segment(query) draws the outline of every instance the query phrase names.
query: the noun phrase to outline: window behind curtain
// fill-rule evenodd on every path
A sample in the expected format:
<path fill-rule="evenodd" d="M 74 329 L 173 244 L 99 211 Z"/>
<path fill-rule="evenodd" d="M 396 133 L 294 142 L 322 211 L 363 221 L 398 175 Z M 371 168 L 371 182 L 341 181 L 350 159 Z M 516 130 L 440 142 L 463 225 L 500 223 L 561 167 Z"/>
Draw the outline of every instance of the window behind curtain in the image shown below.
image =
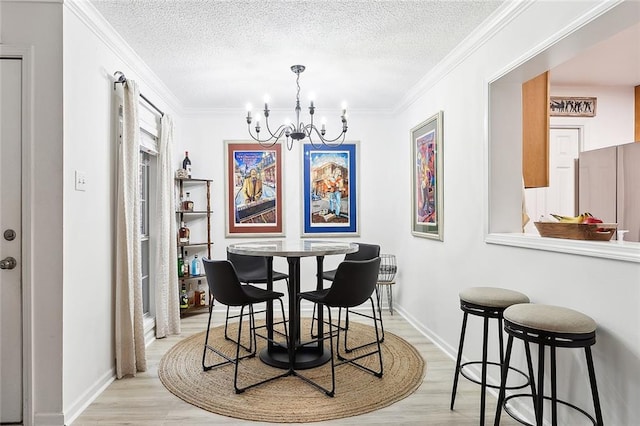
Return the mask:
<path fill-rule="evenodd" d="M 140 184 L 140 199 L 141 221 L 140 237 L 142 265 L 142 283 L 143 311 L 145 315 L 150 314 L 150 281 L 149 272 L 150 256 L 149 213 L 149 168 L 151 155 L 147 152 L 141 151 L 140 156 L 140 164 L 139 168 L 140 172 L 139 180 Z"/>
<path fill-rule="evenodd" d="M 153 279 L 153 273 L 151 269 L 153 249 L 155 241 L 153 233 L 154 225 L 154 216 L 148 214 L 155 202 L 156 186 L 157 149 L 160 131 L 160 114 L 141 100 L 139 106 L 140 134 L 140 146 L 139 183 L 141 218 L 140 240 L 141 248 L 141 259 L 143 306 L 143 311 L 146 318 L 153 320 L 155 316 L 154 308 L 151 302 L 154 296 Z M 122 136 L 122 108 L 120 108 L 119 121 L 119 131 Z"/>
<path fill-rule="evenodd" d="M 153 302 L 154 298 L 153 273 L 150 266 L 153 261 L 152 257 L 154 252 L 153 248 L 155 243 L 154 226 L 154 216 L 149 214 L 155 204 L 157 159 L 160 128 L 160 117 L 158 113 L 147 105 L 144 101 L 141 101 L 139 112 L 141 136 L 140 143 L 140 177 L 139 182 L 141 218 L 140 241 L 141 246 L 143 311 L 146 317 L 155 318 Z"/>

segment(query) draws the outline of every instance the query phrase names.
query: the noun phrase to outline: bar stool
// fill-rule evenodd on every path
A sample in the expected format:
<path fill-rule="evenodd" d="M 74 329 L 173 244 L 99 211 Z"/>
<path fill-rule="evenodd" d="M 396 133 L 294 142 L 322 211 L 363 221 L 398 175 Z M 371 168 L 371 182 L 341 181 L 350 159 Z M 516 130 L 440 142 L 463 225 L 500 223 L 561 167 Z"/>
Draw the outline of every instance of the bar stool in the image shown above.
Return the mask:
<path fill-rule="evenodd" d="M 459 374 L 471 381 L 481 385 L 480 425 L 484 425 L 484 417 L 487 386 L 498 390 L 501 386 L 487 383 L 487 365 L 503 366 L 503 347 L 502 320 L 505 309 L 512 305 L 529 302 L 529 298 L 522 293 L 508 289 L 489 287 L 470 287 L 460 292 L 460 308 L 464 313 L 454 378 L 450 409 L 453 410 L 455 401 Z M 467 320 L 469 314 L 484 318 L 483 347 L 482 361 L 471 361 L 461 364 Z M 487 356 L 489 321 L 492 317 L 498 320 L 498 331 L 500 351 L 500 363 L 487 361 Z M 464 371 L 464 366 L 478 364 L 482 366 L 481 380 L 479 381 Z M 519 370 L 510 368 L 526 378 L 526 384 L 507 387 L 509 389 L 519 389 L 525 387 L 529 384 L 529 379 L 526 374 Z"/>
<path fill-rule="evenodd" d="M 551 401 L 551 422 L 554 426 L 558 424 L 557 407 L 558 403 L 571 408 L 589 418 L 594 425 L 603 425 L 591 348 L 595 343 L 597 324 L 592 318 L 578 311 L 558 306 L 531 304 L 518 304 L 504 310 L 505 330 L 509 334 L 495 420 L 495 426 L 499 425 L 502 406 L 512 418 L 523 424 L 528 424 L 513 413 L 506 404 L 512 398 L 532 396 L 537 425 L 543 425 L 543 400 Z M 558 399 L 556 387 L 556 351 L 557 347 L 572 348 L 584 348 L 596 418 L 595 419 L 584 410 L 571 403 Z M 538 359 L 537 386 L 533 380 L 533 367 L 530 356 L 527 360 L 531 382 L 531 394 L 516 394 L 505 398 L 505 384 L 508 374 L 508 369 L 514 337 L 523 340 L 527 349 L 530 343 L 537 343 L 539 351 Z M 546 346 L 550 349 L 550 366 L 551 396 L 544 396 L 544 367 Z M 540 392 L 535 392 L 536 386 Z"/>

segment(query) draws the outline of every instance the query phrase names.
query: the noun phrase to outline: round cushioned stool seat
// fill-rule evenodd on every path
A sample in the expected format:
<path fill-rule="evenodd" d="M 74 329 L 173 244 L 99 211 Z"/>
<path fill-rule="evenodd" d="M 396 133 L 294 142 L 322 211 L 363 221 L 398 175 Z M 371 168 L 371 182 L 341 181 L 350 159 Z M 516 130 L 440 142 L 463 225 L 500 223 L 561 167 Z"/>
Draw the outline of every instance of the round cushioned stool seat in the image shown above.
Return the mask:
<path fill-rule="evenodd" d="M 580 312 L 568 308 L 549 305 L 522 303 L 510 306 L 503 313 L 504 319 L 521 326 L 547 332 L 565 334 L 580 334 L 591 333 L 595 331 L 597 326 L 596 322 L 590 317 Z"/>
<path fill-rule="evenodd" d="M 470 287 L 460 292 L 459 296 L 462 301 L 478 305 L 496 308 L 506 308 L 515 304 L 529 303 L 529 298 L 524 294 L 513 290 L 491 287 Z"/>

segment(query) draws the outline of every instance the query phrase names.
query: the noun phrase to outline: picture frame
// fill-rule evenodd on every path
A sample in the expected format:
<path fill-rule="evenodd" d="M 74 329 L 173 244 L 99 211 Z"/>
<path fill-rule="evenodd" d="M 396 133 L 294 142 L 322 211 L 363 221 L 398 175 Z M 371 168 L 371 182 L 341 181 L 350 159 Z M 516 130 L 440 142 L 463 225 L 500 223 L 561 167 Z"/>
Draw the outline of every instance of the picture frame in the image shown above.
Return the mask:
<path fill-rule="evenodd" d="M 439 111 L 410 130 L 410 135 L 412 158 L 411 189 L 412 193 L 411 224 L 411 233 L 415 236 L 443 241 L 443 127 L 443 111 Z"/>
<path fill-rule="evenodd" d="M 281 144 L 277 143 L 270 147 L 264 147 L 254 142 L 230 141 L 225 141 L 224 148 L 225 167 L 226 237 L 257 237 L 266 236 L 271 237 L 284 235 L 283 196 L 282 184 L 283 180 L 283 161 Z"/>
<path fill-rule="evenodd" d="M 561 117 L 595 117 L 596 113 L 597 101 L 597 97 L 576 97 L 554 96 L 550 96 L 549 112 L 550 116 Z"/>
<path fill-rule="evenodd" d="M 308 143 L 303 145 L 303 204 L 302 237 L 333 236 L 359 236 L 358 181 L 358 142 L 344 142 L 339 145 L 329 145 Z"/>

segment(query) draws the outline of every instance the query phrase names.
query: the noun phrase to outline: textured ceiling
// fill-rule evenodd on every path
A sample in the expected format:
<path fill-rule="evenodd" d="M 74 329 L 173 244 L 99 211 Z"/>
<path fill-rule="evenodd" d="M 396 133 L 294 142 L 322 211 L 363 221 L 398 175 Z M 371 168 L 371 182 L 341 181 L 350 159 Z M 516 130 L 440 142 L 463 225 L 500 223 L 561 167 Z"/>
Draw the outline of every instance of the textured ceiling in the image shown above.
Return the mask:
<path fill-rule="evenodd" d="M 296 94 L 295 75 L 289 68 L 294 64 L 304 64 L 308 69 L 300 76 L 301 100 L 306 106 L 309 93 L 314 92 L 319 112 L 337 110 L 344 100 L 352 110 L 387 111 L 396 108 L 413 87 L 440 61 L 501 5 L 504 1 L 474 0 L 404 0 L 262 0 L 258 1 L 188 0 L 91 0 L 95 7 L 170 89 L 186 109 L 243 109 L 248 101 L 260 109 L 265 94 L 269 95 L 272 108 L 293 108 Z"/>

